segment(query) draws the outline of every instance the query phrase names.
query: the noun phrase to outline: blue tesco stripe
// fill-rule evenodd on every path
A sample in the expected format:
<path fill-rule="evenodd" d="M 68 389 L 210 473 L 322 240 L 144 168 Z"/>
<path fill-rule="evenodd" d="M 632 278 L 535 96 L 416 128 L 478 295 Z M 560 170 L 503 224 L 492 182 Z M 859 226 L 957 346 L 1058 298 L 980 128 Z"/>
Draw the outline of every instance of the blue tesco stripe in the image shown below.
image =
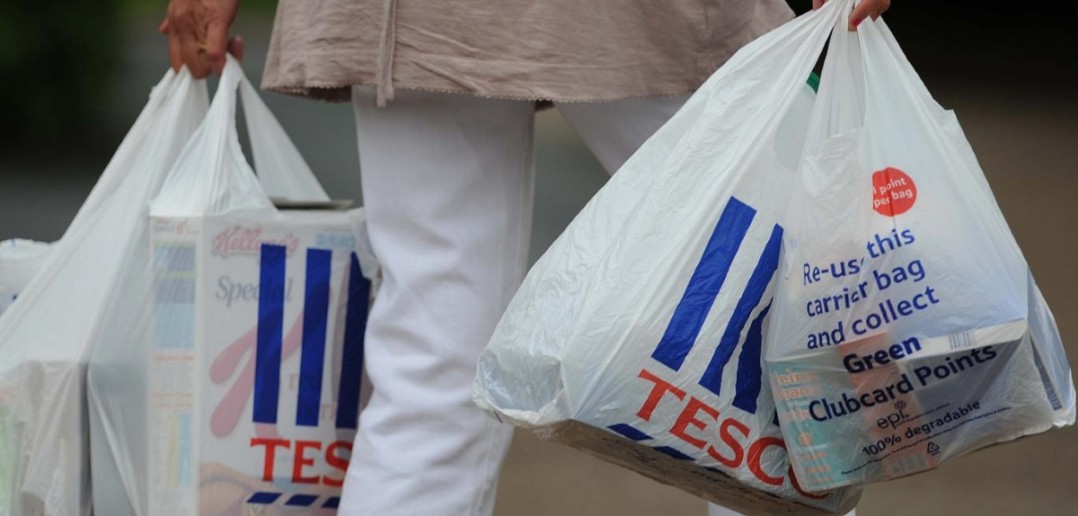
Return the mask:
<path fill-rule="evenodd" d="M 703 254 L 673 315 L 664 334 L 652 355 L 654 359 L 676 371 L 680 368 L 696 340 L 707 316 L 726 278 L 732 263 L 757 211 L 732 196 L 727 203 L 705 248 Z"/>
<path fill-rule="evenodd" d="M 608 429 L 623 436 L 635 441 L 639 441 L 652 439 L 651 436 L 627 424 L 616 424 L 614 425 L 608 426 Z"/>
<path fill-rule="evenodd" d="M 291 506 L 308 507 L 313 505 L 317 501 L 318 497 L 317 495 L 297 494 L 289 498 L 284 505 Z"/>
<path fill-rule="evenodd" d="M 307 256 L 302 341 L 296 422 L 300 426 L 318 426 L 321 400 L 330 290 L 330 282 L 332 259 L 332 251 L 317 249 L 307 249 Z"/>
<path fill-rule="evenodd" d="M 781 226 L 775 225 L 770 238 L 732 314 L 715 352 L 701 379 L 700 384 L 718 396 L 721 389 L 722 372 L 732 356 L 751 313 L 760 302 L 777 267 L 783 232 Z"/>
<path fill-rule="evenodd" d="M 322 508 L 335 509 L 339 507 L 340 498 L 335 496 L 327 499 L 327 500 L 322 506 Z"/>
<path fill-rule="evenodd" d="M 248 504 L 273 504 L 281 495 L 281 493 L 269 492 L 255 492 L 247 501 Z"/>
<path fill-rule="evenodd" d="M 758 315 L 751 324 L 738 362 L 735 396 L 732 405 L 748 413 L 755 414 L 757 409 L 757 403 L 762 387 L 762 365 L 761 361 L 762 343 L 762 332 L 763 322 L 771 306 L 769 303 Z"/>
<path fill-rule="evenodd" d="M 261 248 L 261 257 L 258 314 L 257 341 L 255 357 L 255 369 L 253 415 L 253 421 L 261 423 L 276 423 L 278 406 L 282 346 L 286 248 L 282 246 L 263 244 Z"/>
<path fill-rule="evenodd" d="M 360 390 L 363 365 L 364 340 L 366 328 L 371 284 L 362 274 L 357 256 L 353 252 L 351 259 L 349 277 L 349 288 L 346 312 L 345 332 L 337 410 L 336 427 L 342 429 L 357 429 Z"/>

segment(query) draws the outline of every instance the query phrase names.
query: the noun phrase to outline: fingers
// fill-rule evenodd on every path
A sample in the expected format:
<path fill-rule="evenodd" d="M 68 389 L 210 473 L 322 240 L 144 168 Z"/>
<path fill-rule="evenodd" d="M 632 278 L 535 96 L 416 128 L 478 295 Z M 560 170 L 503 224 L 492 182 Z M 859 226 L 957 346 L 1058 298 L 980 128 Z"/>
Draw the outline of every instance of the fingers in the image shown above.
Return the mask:
<path fill-rule="evenodd" d="M 167 20 L 158 28 L 166 28 L 168 32 L 168 40 L 170 64 L 174 70 L 178 71 L 185 64 L 194 78 L 202 78 L 209 74 L 209 68 L 203 64 L 200 54 L 203 39 L 197 35 L 197 19 L 192 3 L 184 0 L 173 0 L 169 2 Z"/>
<path fill-rule="evenodd" d="M 858 25 L 863 22 L 866 18 L 870 16 L 874 19 L 878 18 L 882 14 L 887 11 L 890 5 L 890 0 L 863 0 L 854 7 L 849 18 L 848 26 L 848 30 L 855 31 Z"/>
<path fill-rule="evenodd" d="M 205 44 L 200 42 L 198 38 L 193 34 L 184 34 L 181 40 L 181 52 L 183 63 L 187 65 L 188 69 L 194 78 L 199 79 L 204 78 L 210 74 L 212 70 L 203 59 L 202 55 L 205 50 Z"/>
<path fill-rule="evenodd" d="M 228 43 L 228 52 L 238 60 L 242 61 L 245 53 L 245 44 L 243 38 L 240 36 L 235 36 L 230 39 Z"/>
<path fill-rule="evenodd" d="M 229 43 L 228 38 L 228 25 L 220 21 L 211 21 L 207 28 L 207 34 L 204 47 L 202 50 L 203 65 L 219 74 L 223 69 L 226 60 L 225 57 Z"/>
<path fill-rule="evenodd" d="M 178 72 L 184 63 L 181 47 L 182 46 L 180 37 L 171 26 L 165 26 L 168 30 L 167 34 L 168 42 L 168 50 L 170 65 L 174 71 Z"/>
<path fill-rule="evenodd" d="M 169 0 L 168 16 L 158 26 L 158 31 L 168 36 L 169 61 L 173 69 L 178 71 L 185 64 L 193 77 L 201 79 L 213 72 L 222 72 L 226 61 L 226 53 L 231 50 L 233 54 L 242 55 L 245 49 L 242 40 L 229 40 L 228 34 L 229 28 L 238 8 L 238 0 Z"/>
<path fill-rule="evenodd" d="M 871 16 L 874 20 L 890 8 L 890 0 L 861 0 L 853 9 L 848 21 L 848 30 L 855 31 L 858 25 L 864 21 L 864 19 Z M 823 6 L 829 0 L 812 0 L 812 7 L 814 10 Z"/>

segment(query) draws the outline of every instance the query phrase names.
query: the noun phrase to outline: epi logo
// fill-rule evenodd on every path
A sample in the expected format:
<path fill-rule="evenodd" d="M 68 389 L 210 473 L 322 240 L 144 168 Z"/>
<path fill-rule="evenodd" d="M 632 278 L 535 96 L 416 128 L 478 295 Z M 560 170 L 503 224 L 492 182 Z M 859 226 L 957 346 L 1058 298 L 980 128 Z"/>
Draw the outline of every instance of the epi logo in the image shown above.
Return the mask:
<path fill-rule="evenodd" d="M 677 372 L 697 340 L 705 320 L 724 284 L 728 274 L 756 214 L 756 210 L 732 196 L 723 210 L 684 293 L 672 316 L 663 336 L 651 357 Z M 762 324 L 771 304 L 765 306 L 750 323 L 750 318 L 763 299 L 764 294 L 777 268 L 783 232 L 782 227 L 776 224 L 772 229 L 770 236 L 745 288 L 738 300 L 715 351 L 698 383 L 716 395 L 720 394 L 723 370 L 730 361 L 740 343 L 745 326 L 749 325 L 737 366 L 734 406 L 755 415 L 762 382 L 761 350 L 762 346 Z"/>
<path fill-rule="evenodd" d="M 903 411 L 909 406 L 905 400 L 899 400 L 894 403 L 895 411 L 879 418 L 877 421 L 877 426 L 881 429 L 888 429 L 897 430 L 899 426 L 911 417 Z"/>
<path fill-rule="evenodd" d="M 260 251 L 260 279 L 253 401 L 253 422 L 275 424 L 278 420 L 286 282 L 286 263 L 289 247 L 262 243 Z M 332 250 L 307 249 L 304 283 L 304 301 L 297 408 L 295 418 L 296 426 L 318 427 L 319 421 L 326 348 L 332 262 Z M 352 252 L 350 260 L 345 326 L 336 415 L 336 429 L 353 429 L 357 427 L 364 340 L 371 283 L 362 276 L 357 256 Z"/>

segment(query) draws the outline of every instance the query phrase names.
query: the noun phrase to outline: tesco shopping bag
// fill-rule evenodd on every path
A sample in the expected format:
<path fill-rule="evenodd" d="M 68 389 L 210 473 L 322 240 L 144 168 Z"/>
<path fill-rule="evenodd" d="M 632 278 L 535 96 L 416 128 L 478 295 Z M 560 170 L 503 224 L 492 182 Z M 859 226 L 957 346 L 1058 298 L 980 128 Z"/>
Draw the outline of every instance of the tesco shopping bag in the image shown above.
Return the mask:
<path fill-rule="evenodd" d="M 52 244 L 22 239 L 11 239 L 0 242 L 0 313 L 6 310 L 26 287 L 47 258 Z"/>
<path fill-rule="evenodd" d="M 335 209 L 231 57 L 205 121 L 184 150 L 151 207 L 152 315 L 142 353 L 146 394 L 130 394 L 131 403 L 142 409 L 148 428 L 139 452 L 148 454 L 146 474 L 133 477 L 132 496 L 145 492 L 147 513 L 156 515 L 311 514 L 334 514 L 350 456 L 360 406 L 364 330 L 375 265 L 365 241 L 363 211 Z M 260 183 L 243 157 L 236 134 L 237 89 L 244 100 L 259 172 L 279 180 Z M 313 208 L 284 210 L 275 208 L 271 195 L 285 204 Z M 100 368 L 125 366 L 116 354 Z M 102 418 L 119 423 L 125 420 L 106 410 Z M 115 384 L 108 392 L 118 392 L 126 385 Z"/>
<path fill-rule="evenodd" d="M 63 237 L 59 240 L 11 307 L 0 316 L 0 515 L 70 515 L 91 513 L 89 449 L 84 384 L 86 361 L 92 349 L 104 341 L 121 337 L 126 330 L 127 314 L 117 308 L 127 304 L 128 287 L 141 280 L 133 275 L 148 246 L 148 201 L 157 192 L 176 156 L 206 112 L 207 97 L 203 83 L 195 80 L 185 71 L 167 73 L 151 92 L 149 100 Z M 149 303 L 148 295 L 133 302 Z"/>
<path fill-rule="evenodd" d="M 786 215 L 782 266 L 766 348 L 766 363 L 784 435 L 801 485 L 811 491 L 889 479 L 926 470 L 973 450 L 1075 422 L 1075 395 L 1069 367 L 1054 321 L 953 115 L 935 104 L 882 21 L 866 21 L 855 34 L 835 28 L 799 172 L 786 186 L 792 195 Z"/>
<path fill-rule="evenodd" d="M 795 116 L 804 98 L 805 84 L 832 27 L 845 15 L 836 1 L 794 20 L 742 48 L 613 176 L 530 271 L 480 358 L 473 394 L 477 404 L 502 420 L 526 427 L 727 507 L 749 513 L 846 512 L 858 501 L 856 487 L 815 494 L 804 490 L 792 472 L 763 367 L 762 351 L 783 234 L 782 220 L 809 118 Z"/>

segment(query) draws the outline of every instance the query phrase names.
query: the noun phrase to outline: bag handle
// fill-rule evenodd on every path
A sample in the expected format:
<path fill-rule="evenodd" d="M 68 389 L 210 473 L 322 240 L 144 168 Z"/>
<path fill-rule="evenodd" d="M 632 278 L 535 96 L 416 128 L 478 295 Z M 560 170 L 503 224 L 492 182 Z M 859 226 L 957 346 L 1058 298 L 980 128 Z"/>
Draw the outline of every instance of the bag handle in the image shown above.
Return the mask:
<path fill-rule="evenodd" d="M 245 75 L 239 61 L 227 54 L 226 62 L 218 88 L 217 96 L 228 95 L 233 131 L 235 131 L 235 106 L 237 91 L 242 102 L 253 154 L 254 170 L 268 197 L 304 201 L 328 201 L 329 197 L 276 118 L 262 100 Z"/>
<path fill-rule="evenodd" d="M 238 86 L 250 138 L 255 170 L 264 189 L 271 198 L 277 197 L 305 201 L 328 201 L 329 197 L 278 121 L 265 104 L 251 83 L 243 73 L 237 60 L 229 55 L 225 66 L 236 68 L 240 79 Z"/>
<path fill-rule="evenodd" d="M 207 95 L 203 81 L 195 81 L 185 66 L 184 67 L 178 72 L 168 68 L 163 77 L 151 90 L 146 104 L 129 130 L 95 185 L 69 225 L 68 231 L 80 234 L 84 225 L 127 179 L 134 167 L 132 163 L 140 147 L 148 145 L 147 141 L 153 138 L 151 130 L 163 116 L 175 116 L 175 113 L 169 113 L 169 99 L 173 99 L 173 104 L 177 104 L 177 98 L 181 98 L 182 102 L 189 102 L 200 107 L 196 111 L 199 116 L 204 116 L 208 103 Z"/>
<path fill-rule="evenodd" d="M 863 126 L 864 112 L 865 79 L 860 46 L 857 33 L 848 31 L 846 21 L 852 8 L 852 2 L 841 7 L 840 12 L 844 15 L 839 17 L 831 31 L 828 50 L 824 62 L 821 79 L 812 115 L 808 126 L 809 132 L 805 140 L 805 148 L 810 149 L 819 148 L 823 141 L 833 137 L 849 133 Z"/>
<path fill-rule="evenodd" d="M 831 0 L 818 9 L 807 12 L 743 46 L 699 88 L 683 109 L 689 109 L 696 104 L 716 104 L 739 103 L 745 113 L 757 112 L 760 116 L 747 116 L 745 120 L 718 121 L 710 120 L 711 126 L 692 129 L 723 135 L 723 145 L 738 146 L 748 148 L 774 139 L 786 115 L 802 90 L 827 40 L 830 31 L 851 8 L 853 0 Z M 715 87 L 716 83 L 728 82 L 754 86 L 732 89 Z M 674 151 L 673 156 L 685 156 L 689 153 Z M 752 154 L 746 150 L 742 155 Z"/>
<path fill-rule="evenodd" d="M 151 204 L 151 214 L 160 217 L 180 217 L 237 212 L 276 212 L 269 195 L 296 200 L 325 201 L 328 197 L 280 126 L 248 83 L 245 104 L 253 115 L 249 115 L 250 132 L 257 163 L 264 167 L 261 181 L 254 173 L 239 144 L 236 123 L 237 92 L 243 89 L 246 78 L 238 62 L 229 55 L 207 115 L 174 164 L 159 195 Z"/>

